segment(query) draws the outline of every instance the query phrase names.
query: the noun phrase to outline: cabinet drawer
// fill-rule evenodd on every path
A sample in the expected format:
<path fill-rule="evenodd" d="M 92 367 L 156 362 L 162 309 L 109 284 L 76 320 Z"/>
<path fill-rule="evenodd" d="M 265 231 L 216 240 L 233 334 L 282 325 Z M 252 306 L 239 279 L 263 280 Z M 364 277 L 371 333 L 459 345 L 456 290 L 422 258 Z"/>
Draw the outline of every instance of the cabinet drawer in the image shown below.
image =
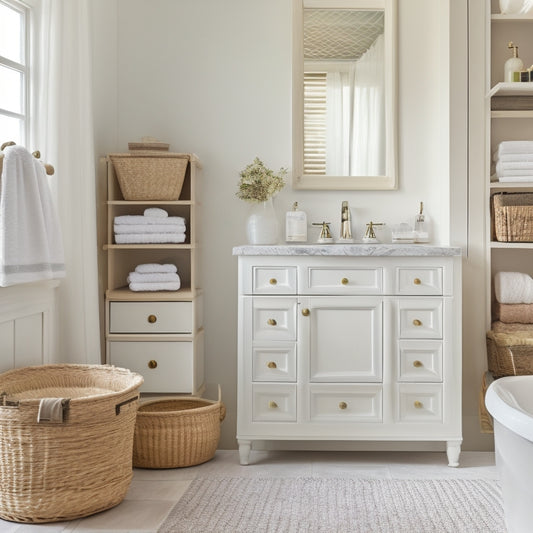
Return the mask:
<path fill-rule="evenodd" d="M 288 422 L 296 422 L 296 385 L 272 385 L 254 384 L 252 398 L 252 413 L 253 421 Z"/>
<path fill-rule="evenodd" d="M 276 346 L 253 346 L 252 353 L 253 381 L 265 381 L 296 382 L 296 347 L 295 343 L 281 343 Z"/>
<path fill-rule="evenodd" d="M 109 327 L 110 333 L 192 333 L 193 309 L 192 302 L 110 302 L 110 318 Z"/>
<path fill-rule="evenodd" d="M 398 381 L 409 382 L 442 382 L 442 341 L 418 340 L 409 341 L 403 340 L 398 342 L 398 373 L 397 377 Z"/>
<path fill-rule="evenodd" d="M 404 268 L 400 267 L 396 269 L 396 294 L 405 295 L 443 295 L 442 280 L 442 267 L 426 268 Z"/>
<path fill-rule="evenodd" d="M 399 335 L 401 339 L 410 338 L 442 338 L 442 311 L 443 303 L 441 299 L 423 299 L 403 300 L 399 300 Z"/>
<path fill-rule="evenodd" d="M 293 298 L 271 297 L 253 298 L 253 337 L 254 341 L 269 340 L 292 341 L 296 340 L 296 318 L 297 300 Z"/>
<path fill-rule="evenodd" d="M 154 342 L 114 341 L 109 343 L 109 359 L 108 363 L 120 367 L 129 369 L 140 374 L 144 377 L 144 383 L 141 388 L 141 392 L 168 393 L 174 392 L 187 393 L 193 392 L 194 381 L 193 377 L 194 367 L 193 342 Z"/>
<path fill-rule="evenodd" d="M 400 384 L 398 390 L 399 422 L 437 422 L 442 420 L 442 385 L 433 384 L 419 385 Z"/>
<path fill-rule="evenodd" d="M 365 294 L 381 294 L 383 291 L 383 279 L 382 268 L 325 268 L 309 267 L 307 270 L 307 277 L 304 281 L 305 286 L 301 288 L 303 294 L 344 294 L 348 295 Z"/>
<path fill-rule="evenodd" d="M 253 268 L 252 290 L 253 294 L 296 294 L 297 290 L 297 271 L 296 267 L 265 267 L 259 266 Z"/>
<path fill-rule="evenodd" d="M 336 385 L 334 387 L 312 386 L 309 391 L 310 419 L 313 422 L 333 421 L 338 422 L 382 422 L 382 387 L 378 385 L 367 385 L 363 384 L 349 387 Z"/>

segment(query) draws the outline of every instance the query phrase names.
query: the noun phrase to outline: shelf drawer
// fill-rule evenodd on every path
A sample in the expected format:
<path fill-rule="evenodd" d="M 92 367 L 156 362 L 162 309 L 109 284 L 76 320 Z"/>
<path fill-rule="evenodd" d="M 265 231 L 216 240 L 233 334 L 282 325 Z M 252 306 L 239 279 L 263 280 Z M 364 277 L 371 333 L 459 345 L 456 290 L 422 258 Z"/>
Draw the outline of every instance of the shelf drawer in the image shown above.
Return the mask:
<path fill-rule="evenodd" d="M 325 268 L 309 267 L 307 270 L 307 277 L 304 281 L 304 285 L 301 290 L 302 294 L 339 294 L 354 295 L 363 294 L 367 295 L 372 294 L 381 294 L 383 291 L 383 269 L 379 267 L 375 268 Z"/>
<path fill-rule="evenodd" d="M 401 339 L 412 338 L 431 338 L 438 339 L 442 338 L 443 323 L 442 314 L 443 303 L 441 299 L 428 299 L 399 300 L 399 335 Z"/>
<path fill-rule="evenodd" d="M 442 382 L 442 342 L 429 340 L 402 340 L 398 342 L 397 380 L 403 382 Z"/>
<path fill-rule="evenodd" d="M 283 382 L 296 382 L 296 347 L 295 343 L 281 343 L 275 346 L 270 345 L 262 346 L 254 346 L 252 350 L 253 381 L 259 382 L 264 381 L 274 382 L 278 381 Z"/>
<path fill-rule="evenodd" d="M 253 421 L 256 422 L 266 421 L 271 422 L 295 422 L 297 417 L 296 414 L 296 385 L 278 384 L 279 385 L 253 384 L 252 405 Z"/>
<path fill-rule="evenodd" d="M 428 268 L 404 268 L 400 267 L 396 269 L 396 289 L 395 293 L 401 295 L 443 295 L 442 267 Z"/>
<path fill-rule="evenodd" d="M 140 374 L 144 377 L 144 383 L 141 388 L 141 392 L 166 393 L 194 393 L 194 374 L 195 368 L 193 342 L 150 342 L 128 341 L 111 341 L 109 345 L 109 359 L 107 363 L 120 367 L 129 369 Z"/>
<path fill-rule="evenodd" d="M 438 422 L 442 421 L 442 385 L 438 384 L 415 385 L 413 384 L 400 384 L 398 391 L 398 402 L 399 410 L 398 417 L 400 422 Z"/>
<path fill-rule="evenodd" d="M 297 271 L 296 267 L 267 267 L 259 266 L 253 268 L 253 273 L 252 290 L 253 294 L 296 294 L 297 290 Z"/>
<path fill-rule="evenodd" d="M 254 341 L 274 340 L 285 341 L 296 341 L 296 316 L 297 302 L 296 298 L 270 297 L 257 298 L 253 298 L 253 337 Z"/>
<path fill-rule="evenodd" d="M 340 385 L 330 386 L 312 386 L 309 392 L 310 418 L 311 422 L 382 422 L 382 385 L 366 385 L 362 384 L 348 387 Z"/>
<path fill-rule="evenodd" d="M 151 333 L 159 334 L 163 333 L 180 334 L 192 334 L 193 320 L 193 302 L 110 302 L 110 312 L 109 329 L 110 333 L 138 333 L 142 334 Z"/>

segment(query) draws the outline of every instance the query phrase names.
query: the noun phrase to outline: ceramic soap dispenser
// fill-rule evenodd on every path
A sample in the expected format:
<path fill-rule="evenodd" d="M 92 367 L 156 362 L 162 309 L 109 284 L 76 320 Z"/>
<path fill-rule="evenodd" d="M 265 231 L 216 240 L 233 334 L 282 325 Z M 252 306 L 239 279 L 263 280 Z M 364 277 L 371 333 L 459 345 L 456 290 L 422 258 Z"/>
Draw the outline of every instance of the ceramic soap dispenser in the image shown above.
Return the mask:
<path fill-rule="evenodd" d="M 508 42 L 508 48 L 513 50 L 513 56 L 506 61 L 504 67 L 504 82 L 508 82 L 519 81 L 514 79 L 514 73 L 522 71 L 524 67 L 523 61 L 518 57 L 518 47 L 512 42 Z"/>

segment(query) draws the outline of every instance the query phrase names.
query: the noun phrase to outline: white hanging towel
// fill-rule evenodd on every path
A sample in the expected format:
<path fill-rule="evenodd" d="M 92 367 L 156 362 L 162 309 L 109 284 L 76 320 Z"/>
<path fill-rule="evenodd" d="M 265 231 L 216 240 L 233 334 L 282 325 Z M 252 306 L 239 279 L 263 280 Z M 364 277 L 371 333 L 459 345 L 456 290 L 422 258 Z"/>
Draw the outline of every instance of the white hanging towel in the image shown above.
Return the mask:
<path fill-rule="evenodd" d="M 65 277 L 65 264 L 61 230 L 43 165 L 21 145 L 5 147 L 0 189 L 0 286 L 4 287 L 22 283 L 61 278 Z"/>

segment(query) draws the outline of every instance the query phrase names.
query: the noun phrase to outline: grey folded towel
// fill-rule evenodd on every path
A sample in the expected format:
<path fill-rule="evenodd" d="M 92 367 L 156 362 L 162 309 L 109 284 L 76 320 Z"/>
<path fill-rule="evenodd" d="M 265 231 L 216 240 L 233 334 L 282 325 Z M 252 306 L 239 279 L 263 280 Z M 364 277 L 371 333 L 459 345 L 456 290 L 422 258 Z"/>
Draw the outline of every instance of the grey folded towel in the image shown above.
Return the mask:
<path fill-rule="evenodd" d="M 69 407 L 70 399 L 60 398 L 42 398 L 40 401 L 39 410 L 37 420 L 39 422 L 44 422 L 61 423 L 64 421 L 66 412 Z"/>

